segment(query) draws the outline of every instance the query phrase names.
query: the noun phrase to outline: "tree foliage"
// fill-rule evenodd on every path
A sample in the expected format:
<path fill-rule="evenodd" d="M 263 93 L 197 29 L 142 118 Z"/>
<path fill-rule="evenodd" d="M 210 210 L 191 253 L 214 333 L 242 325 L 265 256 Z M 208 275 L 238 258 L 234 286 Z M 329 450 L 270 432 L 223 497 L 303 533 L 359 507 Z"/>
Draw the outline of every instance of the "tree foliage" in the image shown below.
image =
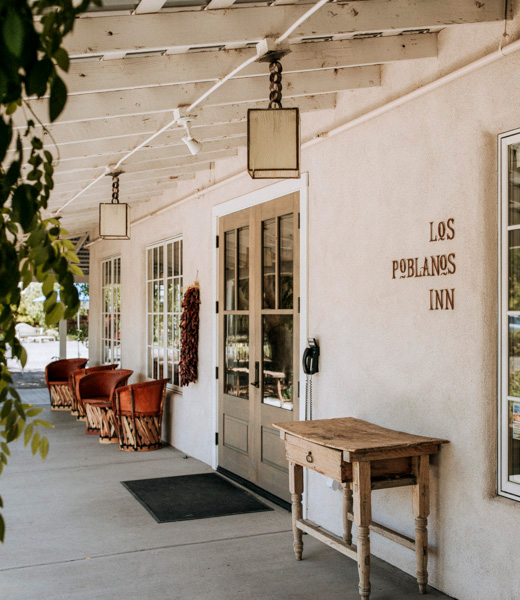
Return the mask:
<path fill-rule="evenodd" d="M 27 447 L 30 443 L 33 454 L 39 453 L 45 460 L 49 444 L 37 429 L 48 424 L 36 418 L 42 410 L 23 403 L 13 385 L 7 365 L 8 350 L 24 365 L 27 359 L 25 350 L 16 336 L 15 326 L 20 305 L 21 293 L 33 280 L 40 282 L 46 299 L 43 305 L 47 325 L 52 325 L 61 319 L 74 316 L 79 307 L 78 292 L 74 285 L 74 274 L 81 274 L 72 242 L 63 238 L 65 232 L 56 218 L 43 218 L 54 185 L 53 178 L 55 162 L 53 154 L 42 145 L 42 124 L 37 125 L 31 118 L 29 97 L 48 98 L 49 122 L 53 121 L 62 113 L 67 97 L 67 90 L 60 73 L 69 69 L 69 57 L 62 40 L 73 28 L 76 16 L 87 9 L 92 0 L 0 0 L 0 339 L 0 474 L 8 462 L 9 444 L 22 436 Z M 0 513 L 0 540 L 4 541 L 5 523 Z M 55 283 L 59 285 L 60 299 L 55 290 Z"/>
<path fill-rule="evenodd" d="M 18 310 L 17 323 L 21 322 L 26 323 L 32 326 L 41 327 L 45 326 L 45 313 L 42 302 L 37 300 L 42 297 L 42 293 L 41 284 L 37 282 L 33 282 L 21 292 L 21 298 Z"/>

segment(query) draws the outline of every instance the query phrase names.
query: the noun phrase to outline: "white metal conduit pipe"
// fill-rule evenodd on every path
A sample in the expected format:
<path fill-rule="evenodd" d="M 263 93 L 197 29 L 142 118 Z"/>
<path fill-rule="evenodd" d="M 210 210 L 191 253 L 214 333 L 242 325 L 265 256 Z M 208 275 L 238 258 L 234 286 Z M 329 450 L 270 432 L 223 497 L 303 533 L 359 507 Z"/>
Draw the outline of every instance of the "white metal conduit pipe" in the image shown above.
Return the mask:
<path fill-rule="evenodd" d="M 116 165 L 112 166 L 106 168 L 104 173 L 100 175 L 87 186 L 56 210 L 54 214 L 57 215 L 99 181 L 112 172 L 116 172 L 124 162 L 143 147 L 177 123 L 177 116 L 156 132 L 150 136 L 118 161 Z M 229 80 L 258 59 L 258 54 L 248 59 L 235 68 L 227 75 L 219 80 L 208 90 L 188 107 L 185 112 L 188 115 L 201 103 Z M 320 0 L 316 4 L 299 18 L 286 32 L 276 39 L 276 45 L 286 40 L 292 32 L 330 0 Z"/>
<path fill-rule="evenodd" d="M 432 91 L 460 78 L 494 62 L 505 56 L 512 54 L 520 49 L 520 39 L 514 42 L 472 62 L 417 89 L 366 113 L 331 130 L 320 134 L 303 144 L 301 148 L 308 148 L 325 139 L 333 137 L 351 129 L 365 122 L 377 117 L 403 105 Z"/>
<path fill-rule="evenodd" d="M 386 113 L 432 91 L 490 64 L 501 58 L 512 54 L 520 49 L 520 39 L 512 43 L 446 75 L 438 79 L 362 115 L 327 132 L 320 133 L 312 139 L 302 144 L 302 150 L 311 147 L 325 140 L 345 132 L 361 124 Z M 241 171 L 221 181 L 199 190 L 178 201 L 140 218 L 132 222 L 131 225 L 136 225 L 165 212 L 172 208 L 215 190 L 236 180 L 246 175 L 247 171 Z M 90 245 L 97 242 L 100 238 L 90 243 Z"/>

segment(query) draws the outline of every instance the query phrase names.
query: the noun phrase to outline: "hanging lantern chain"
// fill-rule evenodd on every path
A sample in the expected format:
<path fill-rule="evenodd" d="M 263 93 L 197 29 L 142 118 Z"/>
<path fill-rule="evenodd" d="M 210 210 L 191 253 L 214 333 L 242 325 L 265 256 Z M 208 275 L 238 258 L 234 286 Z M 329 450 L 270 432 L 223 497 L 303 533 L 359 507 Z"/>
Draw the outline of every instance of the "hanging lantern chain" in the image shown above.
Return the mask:
<path fill-rule="evenodd" d="M 282 64 L 277 60 L 273 60 L 270 64 L 269 68 L 270 72 L 270 86 L 269 105 L 269 109 L 282 109 Z"/>
<path fill-rule="evenodd" d="M 113 175 L 112 180 L 112 203 L 120 204 L 119 203 L 119 176 L 117 175 Z"/>

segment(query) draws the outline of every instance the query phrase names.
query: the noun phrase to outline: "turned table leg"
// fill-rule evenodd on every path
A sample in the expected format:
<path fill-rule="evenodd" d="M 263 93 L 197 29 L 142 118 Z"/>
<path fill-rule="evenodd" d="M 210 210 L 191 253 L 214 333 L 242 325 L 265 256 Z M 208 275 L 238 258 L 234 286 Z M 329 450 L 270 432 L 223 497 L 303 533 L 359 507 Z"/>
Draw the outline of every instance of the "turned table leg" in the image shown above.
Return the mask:
<path fill-rule="evenodd" d="M 344 483 L 343 486 L 343 527 L 344 531 L 343 535 L 343 539 L 348 545 L 352 545 L 352 522 L 348 516 L 352 513 L 353 505 L 353 494 L 350 483 Z"/>
<path fill-rule="evenodd" d="M 354 509 L 354 521 L 357 527 L 357 555 L 359 578 L 359 591 L 360 597 L 364 600 L 368 600 L 370 596 L 370 548 L 369 527 L 371 519 L 371 485 L 370 462 L 353 462 L 353 487 Z"/>
<path fill-rule="evenodd" d="M 413 510 L 415 517 L 415 545 L 417 565 L 417 580 L 421 594 L 425 594 L 428 580 L 427 564 L 428 556 L 428 543 L 427 520 L 430 511 L 429 492 L 429 455 L 423 455 L 413 458 L 413 467 L 417 482 L 413 487 Z"/>
<path fill-rule="evenodd" d="M 303 477 L 303 467 L 289 461 L 289 482 L 292 505 L 292 524 L 294 540 L 293 544 L 295 555 L 297 560 L 302 560 L 303 543 L 302 536 L 303 534 L 301 530 L 296 527 L 297 520 L 302 519 L 303 514 L 302 509 Z"/>

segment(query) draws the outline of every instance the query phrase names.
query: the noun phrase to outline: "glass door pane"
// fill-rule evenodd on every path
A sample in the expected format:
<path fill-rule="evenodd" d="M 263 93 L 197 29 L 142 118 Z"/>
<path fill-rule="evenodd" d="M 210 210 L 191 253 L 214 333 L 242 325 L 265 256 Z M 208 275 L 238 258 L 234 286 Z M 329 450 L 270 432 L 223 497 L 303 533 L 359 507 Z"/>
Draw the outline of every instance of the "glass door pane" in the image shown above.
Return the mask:
<path fill-rule="evenodd" d="M 230 231 L 225 233 L 225 310 L 235 310 L 235 275 L 236 253 L 235 231 Z"/>
<path fill-rule="evenodd" d="M 293 279 L 294 257 L 294 219 L 293 214 L 283 216 L 279 218 L 279 255 L 280 259 L 279 270 L 279 307 L 283 309 L 293 309 Z"/>
<path fill-rule="evenodd" d="M 245 399 L 249 399 L 249 315 L 226 315 L 224 319 L 225 330 L 224 353 L 225 358 L 224 369 L 224 393 Z"/>
<path fill-rule="evenodd" d="M 262 321 L 263 343 L 263 402 L 270 405 L 289 410 L 293 410 L 293 315 L 264 315 Z"/>
<path fill-rule="evenodd" d="M 263 309 L 276 308 L 276 219 L 270 219 L 263 222 L 262 231 L 262 242 L 263 250 L 262 254 L 263 262 Z"/>
<path fill-rule="evenodd" d="M 238 265 L 238 310 L 249 310 L 249 227 L 245 227 L 238 230 L 238 254 L 237 259 Z"/>

